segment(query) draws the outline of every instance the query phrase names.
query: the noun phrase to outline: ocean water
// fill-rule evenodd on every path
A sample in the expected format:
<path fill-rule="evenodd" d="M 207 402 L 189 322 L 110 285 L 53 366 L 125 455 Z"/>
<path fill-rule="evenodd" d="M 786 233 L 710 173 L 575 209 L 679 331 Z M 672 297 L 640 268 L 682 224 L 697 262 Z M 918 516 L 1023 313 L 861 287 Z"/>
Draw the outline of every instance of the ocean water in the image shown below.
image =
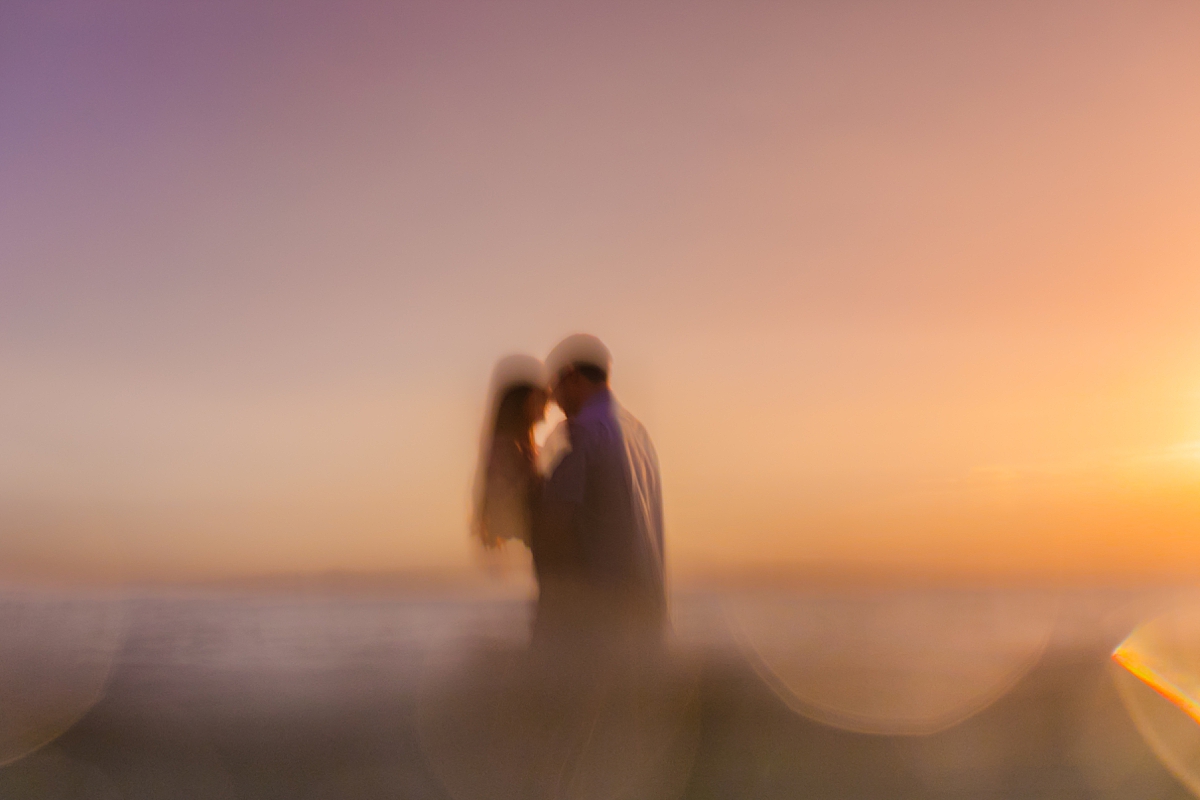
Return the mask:
<path fill-rule="evenodd" d="M 1113 673 L 1112 651 L 1139 623 L 1180 600 L 1176 592 L 1102 590 L 774 590 L 683 593 L 672 600 L 674 636 L 663 654 L 528 652 L 529 603 L 512 597 L 314 592 L 190 591 L 96 595 L 8 590 L 0 594 L 0 798 L 666 798 L 1186 798 L 1187 764 L 1163 764 L 1153 737 L 1190 731 L 1160 696 Z M 1168 720 L 1150 736 L 1138 719 Z"/>

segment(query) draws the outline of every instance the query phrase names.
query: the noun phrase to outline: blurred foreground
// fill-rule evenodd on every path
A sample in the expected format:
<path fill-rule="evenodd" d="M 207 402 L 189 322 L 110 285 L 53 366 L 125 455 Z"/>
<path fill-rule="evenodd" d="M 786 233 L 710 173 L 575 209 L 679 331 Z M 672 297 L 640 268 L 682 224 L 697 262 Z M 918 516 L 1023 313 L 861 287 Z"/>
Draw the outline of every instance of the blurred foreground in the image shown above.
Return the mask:
<path fill-rule="evenodd" d="M 1114 664 L 1109 655 L 1141 621 L 1177 600 L 1177 595 L 1138 591 L 750 591 L 684 594 L 674 599 L 675 638 L 665 654 L 527 652 L 528 602 L 432 593 L 418 597 L 324 592 L 187 592 L 103 596 L 7 590 L 0 597 L 0 798 L 454 798 L 1006 798 L 1187 798 L 1188 759 L 1160 762 L 1146 724 L 1178 743 L 1200 725 Z"/>

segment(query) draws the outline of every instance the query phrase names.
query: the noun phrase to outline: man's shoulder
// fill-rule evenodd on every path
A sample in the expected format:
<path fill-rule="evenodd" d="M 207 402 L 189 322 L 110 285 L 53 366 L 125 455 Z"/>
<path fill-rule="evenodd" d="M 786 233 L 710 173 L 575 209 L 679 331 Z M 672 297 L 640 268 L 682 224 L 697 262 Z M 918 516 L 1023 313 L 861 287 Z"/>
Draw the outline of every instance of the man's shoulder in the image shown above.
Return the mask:
<path fill-rule="evenodd" d="M 623 430 L 634 432 L 641 436 L 648 436 L 645 426 L 631 413 L 624 406 L 618 406 L 615 410 L 615 417 Z"/>
<path fill-rule="evenodd" d="M 617 408 L 615 418 L 621 429 L 627 435 L 631 435 L 649 442 L 650 438 L 646 427 L 635 416 L 622 406 Z"/>
<path fill-rule="evenodd" d="M 657 455 L 652 440 L 645 426 L 633 415 L 622 407 L 617 412 L 616 417 L 625 446 L 626 452 L 632 457 L 652 466 L 657 471 Z"/>
<path fill-rule="evenodd" d="M 651 459 L 655 458 L 653 445 L 645 426 L 615 399 L 610 397 L 604 405 L 595 407 L 569 421 L 571 448 L 581 451 L 610 450 L 614 452 L 633 452 L 643 454 Z"/>

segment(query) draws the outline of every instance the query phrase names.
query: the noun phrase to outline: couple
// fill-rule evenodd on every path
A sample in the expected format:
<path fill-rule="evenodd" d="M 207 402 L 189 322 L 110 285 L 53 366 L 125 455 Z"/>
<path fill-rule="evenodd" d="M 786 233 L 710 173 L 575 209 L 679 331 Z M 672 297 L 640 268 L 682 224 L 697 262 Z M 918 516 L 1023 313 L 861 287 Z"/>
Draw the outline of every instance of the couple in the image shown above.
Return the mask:
<path fill-rule="evenodd" d="M 622 641 L 639 644 L 658 641 L 664 631 L 666 611 L 663 560 L 663 533 L 660 476 L 654 449 L 643 426 L 617 403 L 608 387 L 611 357 L 603 342 L 593 336 L 578 333 L 560 342 L 543 363 L 522 355 L 500 360 L 493 374 L 491 406 L 477 473 L 474 532 L 486 547 L 496 547 L 513 538 L 529 546 L 539 589 L 533 628 L 533 643 Z M 532 435 L 551 397 L 567 416 L 539 450 Z"/>

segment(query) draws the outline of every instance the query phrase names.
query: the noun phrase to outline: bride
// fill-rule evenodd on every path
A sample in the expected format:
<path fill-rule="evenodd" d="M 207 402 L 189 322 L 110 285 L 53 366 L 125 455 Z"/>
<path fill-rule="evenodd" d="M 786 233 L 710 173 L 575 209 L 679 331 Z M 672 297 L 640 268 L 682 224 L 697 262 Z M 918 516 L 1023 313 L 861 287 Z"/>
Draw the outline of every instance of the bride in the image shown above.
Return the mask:
<path fill-rule="evenodd" d="M 534 436 L 534 427 L 545 419 L 547 397 L 541 362 L 531 357 L 515 355 L 500 360 L 493 371 L 488 415 L 485 420 L 475 484 L 472 532 L 485 548 L 494 550 L 513 540 L 530 546 L 533 517 L 541 487 L 542 477 L 538 468 L 539 451 Z"/>
<path fill-rule="evenodd" d="M 517 541 L 528 547 L 539 592 L 533 610 L 534 639 L 545 638 L 549 629 L 567 624 L 574 619 L 571 586 L 578 570 L 579 555 L 569 542 L 548 539 L 537 531 L 536 519 L 544 481 L 561 457 L 570 450 L 568 427 L 563 420 L 539 448 L 534 435 L 535 427 L 545 420 L 548 398 L 542 362 L 528 356 L 510 356 L 499 361 L 493 371 L 488 412 L 485 420 L 476 472 L 472 532 L 488 553 L 501 550 L 508 542 Z"/>

